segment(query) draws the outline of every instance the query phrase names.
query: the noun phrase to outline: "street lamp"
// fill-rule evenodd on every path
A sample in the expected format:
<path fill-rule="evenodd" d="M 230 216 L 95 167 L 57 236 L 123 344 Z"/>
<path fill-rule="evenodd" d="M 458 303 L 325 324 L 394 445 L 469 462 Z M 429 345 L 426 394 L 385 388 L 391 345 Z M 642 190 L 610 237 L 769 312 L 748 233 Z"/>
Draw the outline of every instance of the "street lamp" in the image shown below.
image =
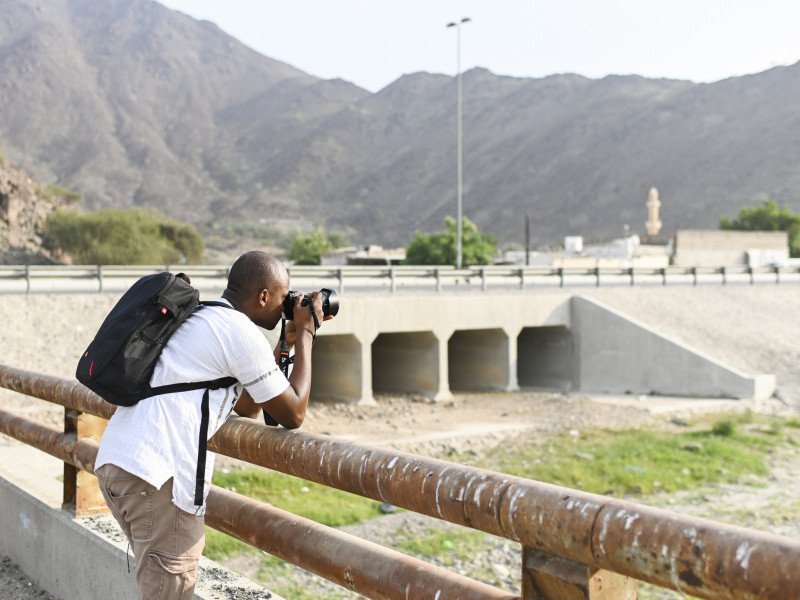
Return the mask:
<path fill-rule="evenodd" d="M 466 23 L 471 22 L 470 18 L 466 17 L 458 21 L 451 22 L 446 25 L 447 29 L 455 27 L 457 31 L 457 234 L 456 257 L 456 268 L 461 270 L 462 264 L 462 93 L 461 70 L 461 26 Z"/>

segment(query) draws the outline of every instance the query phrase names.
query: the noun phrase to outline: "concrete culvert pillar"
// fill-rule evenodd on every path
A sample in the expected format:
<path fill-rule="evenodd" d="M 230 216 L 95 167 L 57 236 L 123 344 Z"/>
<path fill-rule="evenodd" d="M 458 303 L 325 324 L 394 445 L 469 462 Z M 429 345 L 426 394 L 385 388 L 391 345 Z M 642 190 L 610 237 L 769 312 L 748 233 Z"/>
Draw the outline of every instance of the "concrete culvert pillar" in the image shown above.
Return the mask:
<path fill-rule="evenodd" d="M 554 389 L 568 391 L 573 388 L 575 381 L 575 366 L 572 334 L 566 326 L 527 327 L 522 329 L 517 341 L 518 380 L 520 386 Z"/>
<path fill-rule="evenodd" d="M 424 332 L 380 333 L 372 344 L 372 381 L 374 390 L 403 393 L 419 393 L 438 400 L 443 396 L 440 386 L 440 342 L 431 331 Z"/>
<path fill-rule="evenodd" d="M 517 371 L 511 367 L 516 364 L 516 339 L 511 337 L 502 329 L 484 329 L 482 330 L 458 330 L 448 340 L 449 381 L 451 389 L 501 390 L 506 391 L 517 389 Z M 515 342 L 512 349 L 511 341 Z"/>
<path fill-rule="evenodd" d="M 365 369 L 364 346 L 354 335 L 332 335 L 318 336 L 315 341 L 313 351 L 311 400 L 342 400 L 354 402 L 373 402 L 369 369 Z"/>

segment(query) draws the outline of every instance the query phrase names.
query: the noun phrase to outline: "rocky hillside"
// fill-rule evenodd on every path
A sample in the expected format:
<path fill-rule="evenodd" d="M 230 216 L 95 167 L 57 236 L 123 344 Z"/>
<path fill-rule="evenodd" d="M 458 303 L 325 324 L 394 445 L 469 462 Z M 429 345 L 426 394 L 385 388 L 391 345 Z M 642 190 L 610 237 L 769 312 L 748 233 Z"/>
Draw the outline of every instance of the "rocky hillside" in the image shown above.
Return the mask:
<path fill-rule="evenodd" d="M 40 184 L 23 171 L 6 163 L 0 156 L 0 264 L 51 264 L 60 262 L 60 257 L 42 247 L 41 230 L 47 217 L 56 209 L 70 206 L 79 200 L 79 196 L 57 186 Z"/>
<path fill-rule="evenodd" d="M 406 245 L 416 230 L 437 231 L 456 209 L 455 82 L 453 77 L 423 73 L 406 75 L 374 95 L 342 80 L 322 80 L 252 51 L 214 26 L 144 0 L 0 0 L 0 133 L 8 158 L 41 178 L 83 193 L 82 208 L 152 206 L 202 229 L 209 223 L 239 222 L 319 225 L 348 232 L 353 242 Z M 464 213 L 505 244 L 524 242 L 524 214 L 531 213 L 534 242 L 544 245 L 578 233 L 598 240 L 619 236 L 627 224 L 633 233 L 643 230 L 648 189 L 659 188 L 665 234 L 681 228 L 717 227 L 720 216 L 735 217 L 742 206 L 753 206 L 768 196 L 795 211 L 800 208 L 800 171 L 794 166 L 800 128 L 800 64 L 710 84 L 613 76 L 598 80 L 565 74 L 538 79 L 510 78 L 477 68 L 464 74 Z"/>

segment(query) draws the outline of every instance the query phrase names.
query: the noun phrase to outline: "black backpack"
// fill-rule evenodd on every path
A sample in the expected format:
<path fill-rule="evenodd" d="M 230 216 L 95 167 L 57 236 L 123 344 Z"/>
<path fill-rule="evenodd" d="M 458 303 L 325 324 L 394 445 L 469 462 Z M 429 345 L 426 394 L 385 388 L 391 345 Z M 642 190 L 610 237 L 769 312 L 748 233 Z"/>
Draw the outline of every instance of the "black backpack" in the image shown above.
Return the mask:
<path fill-rule="evenodd" d="M 228 387 L 236 383 L 236 378 L 227 377 L 209 381 L 190 382 L 151 387 L 150 380 L 161 352 L 177 328 L 199 307 L 210 305 L 232 308 L 222 302 L 199 302 L 199 291 L 190 285 L 188 277 L 181 273 L 177 275 L 164 272 L 142 277 L 122 296 L 101 325 L 94 339 L 80 358 L 76 372 L 77 379 L 108 402 L 120 406 L 131 406 L 143 399 L 162 394 L 201 389 L 206 389 L 202 403 L 200 441 L 195 497 L 195 504 L 201 507 L 204 476 L 209 412 L 209 390 Z"/>

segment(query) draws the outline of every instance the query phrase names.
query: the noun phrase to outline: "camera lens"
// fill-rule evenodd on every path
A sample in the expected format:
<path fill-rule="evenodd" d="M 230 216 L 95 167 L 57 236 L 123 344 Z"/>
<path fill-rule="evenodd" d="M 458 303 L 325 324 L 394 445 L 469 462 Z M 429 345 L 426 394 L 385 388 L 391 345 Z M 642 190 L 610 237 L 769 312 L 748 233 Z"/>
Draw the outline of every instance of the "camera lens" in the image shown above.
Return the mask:
<path fill-rule="evenodd" d="M 339 301 L 338 296 L 335 291 L 329 288 L 321 288 L 320 293 L 322 296 L 322 308 L 323 316 L 334 316 L 338 313 L 339 307 Z M 293 320 L 294 316 L 293 312 L 296 299 L 301 293 L 296 291 L 289 291 L 283 302 L 283 318 L 287 320 Z M 300 305 L 307 306 L 308 302 L 305 297 Z"/>

